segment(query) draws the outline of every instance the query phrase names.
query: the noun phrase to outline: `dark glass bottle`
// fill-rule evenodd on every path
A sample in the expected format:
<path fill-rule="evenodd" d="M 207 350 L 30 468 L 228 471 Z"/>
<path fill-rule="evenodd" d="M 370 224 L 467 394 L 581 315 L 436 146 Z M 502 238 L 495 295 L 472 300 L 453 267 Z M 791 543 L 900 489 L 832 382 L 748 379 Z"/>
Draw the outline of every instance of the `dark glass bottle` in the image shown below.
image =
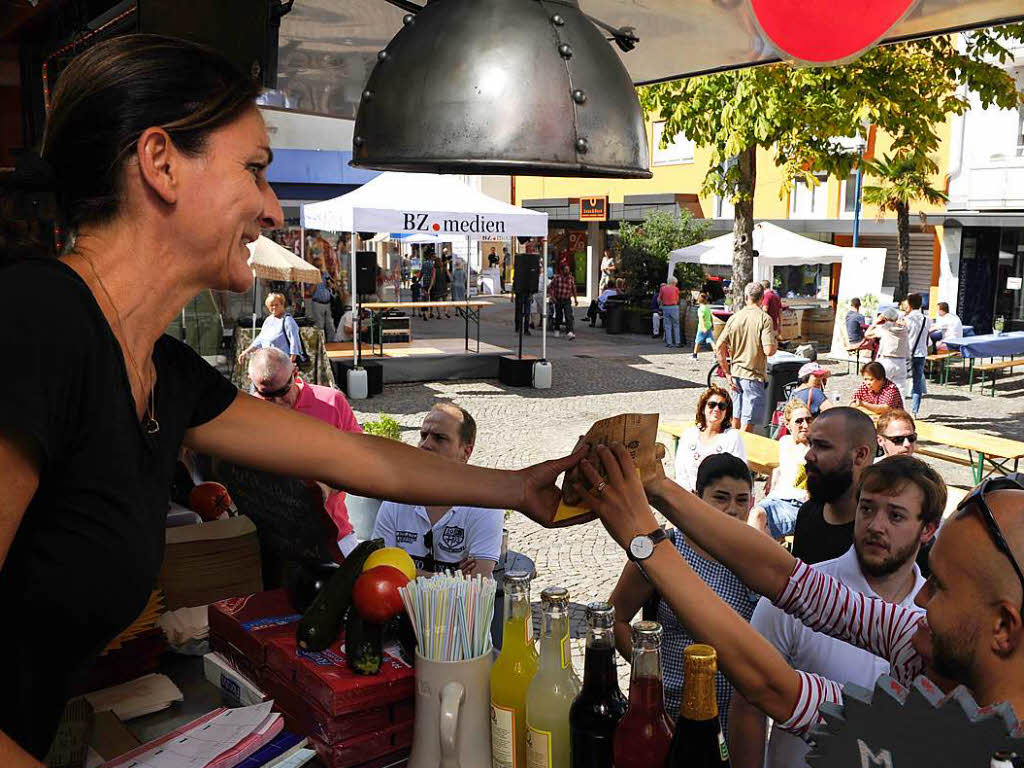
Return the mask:
<path fill-rule="evenodd" d="M 717 652 L 709 645 L 693 644 L 684 650 L 684 683 L 682 701 L 666 768 L 730 768 L 728 749 L 720 725 L 718 713 L 715 674 L 717 669 Z"/>
<path fill-rule="evenodd" d="M 613 763 L 616 768 L 659 768 L 665 764 L 673 737 L 673 725 L 665 710 L 660 656 L 662 628 L 658 622 L 642 621 L 634 624 L 632 628 L 633 649 L 628 709 L 616 729 L 613 739 Z"/>
<path fill-rule="evenodd" d="M 615 729 L 627 709 L 627 700 L 619 688 L 615 660 L 614 624 L 615 616 L 614 607 L 606 602 L 590 603 L 587 608 L 588 631 L 587 635 L 583 685 L 580 693 L 570 708 L 571 760 L 572 768 L 612 768 L 612 740 Z"/>

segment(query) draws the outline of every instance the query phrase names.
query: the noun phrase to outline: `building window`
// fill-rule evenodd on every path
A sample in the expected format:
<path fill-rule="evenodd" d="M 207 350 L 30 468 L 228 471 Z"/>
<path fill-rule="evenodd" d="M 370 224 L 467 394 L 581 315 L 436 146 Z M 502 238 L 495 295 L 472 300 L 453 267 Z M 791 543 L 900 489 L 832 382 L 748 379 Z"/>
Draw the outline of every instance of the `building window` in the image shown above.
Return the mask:
<path fill-rule="evenodd" d="M 853 218 L 856 208 L 856 196 L 857 182 L 856 173 L 851 173 L 840 185 L 841 206 L 840 213 L 842 218 Z M 862 178 L 861 186 L 863 195 L 863 186 L 864 182 Z"/>
<path fill-rule="evenodd" d="M 790 197 L 790 218 L 825 218 L 826 213 L 828 189 L 827 184 L 827 174 L 821 173 L 814 173 L 815 178 L 820 182 L 812 187 L 807 186 L 802 180 L 795 182 Z"/>
<path fill-rule="evenodd" d="M 681 133 L 676 134 L 674 141 L 664 148 L 660 148 L 665 125 L 664 121 L 653 123 L 653 166 L 690 163 L 694 162 L 694 153 L 695 145 L 693 141 L 688 139 Z"/>

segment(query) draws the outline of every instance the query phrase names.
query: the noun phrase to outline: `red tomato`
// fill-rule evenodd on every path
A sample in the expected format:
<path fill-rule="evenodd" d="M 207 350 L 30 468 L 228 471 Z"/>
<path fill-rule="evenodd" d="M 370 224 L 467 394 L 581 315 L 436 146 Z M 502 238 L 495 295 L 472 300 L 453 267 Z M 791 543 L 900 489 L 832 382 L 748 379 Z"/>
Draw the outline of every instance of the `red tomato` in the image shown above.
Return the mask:
<path fill-rule="evenodd" d="M 356 581 L 353 592 L 353 605 L 363 619 L 370 622 L 379 623 L 387 622 L 402 612 L 404 608 L 398 589 L 408 584 L 409 580 L 400 570 L 390 566 L 377 566 L 361 574 Z"/>

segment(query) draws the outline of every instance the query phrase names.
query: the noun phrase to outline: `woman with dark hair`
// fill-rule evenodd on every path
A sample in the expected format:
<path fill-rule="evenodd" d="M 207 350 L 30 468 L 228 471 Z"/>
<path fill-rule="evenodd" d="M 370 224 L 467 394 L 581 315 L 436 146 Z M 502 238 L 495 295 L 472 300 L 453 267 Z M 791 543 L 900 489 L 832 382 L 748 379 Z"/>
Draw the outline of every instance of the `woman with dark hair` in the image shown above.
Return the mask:
<path fill-rule="evenodd" d="M 887 378 L 885 366 L 876 361 L 864 365 L 861 370 L 862 378 L 862 383 L 854 393 L 852 397 L 852 406 L 865 408 L 875 414 L 882 414 L 891 408 L 904 409 L 903 400 L 899 389 L 894 382 Z"/>
<path fill-rule="evenodd" d="M 746 454 L 741 431 L 732 427 L 732 399 L 724 389 L 713 385 L 704 391 L 698 401 L 695 426 L 688 428 L 679 439 L 675 460 L 675 470 L 676 482 L 691 492 L 695 489 L 698 469 L 705 457 L 718 453 L 731 453 L 746 462 Z"/>
<path fill-rule="evenodd" d="M 247 246 L 266 228 L 281 227 L 283 212 L 265 176 L 272 156 L 263 120 L 254 103 L 259 88 L 218 53 L 182 40 L 133 34 L 104 41 L 85 51 L 61 75 L 53 96 L 42 152 L 54 185 L 56 207 L 68 239 L 61 257 L 20 260 L 0 269 L 2 283 L 17 287 L 7 302 L 10 320 L 0 326 L 0 346 L 18 366 L 0 385 L 0 609 L 16 625 L 0 634 L 0 766 L 35 766 L 47 752 L 67 696 L 102 649 L 140 614 L 156 581 L 163 555 L 170 483 L 180 446 L 278 474 L 321 481 L 362 495 L 428 505 L 451 504 L 519 508 L 541 523 L 550 523 L 560 496 L 554 478 L 576 462 L 576 456 L 515 472 L 502 472 L 451 462 L 399 442 L 348 433 L 239 392 L 186 345 L 162 333 L 190 298 L 207 288 L 244 291 L 251 282 Z M 39 314 L 35 303 L 42 293 L 61 312 Z"/>

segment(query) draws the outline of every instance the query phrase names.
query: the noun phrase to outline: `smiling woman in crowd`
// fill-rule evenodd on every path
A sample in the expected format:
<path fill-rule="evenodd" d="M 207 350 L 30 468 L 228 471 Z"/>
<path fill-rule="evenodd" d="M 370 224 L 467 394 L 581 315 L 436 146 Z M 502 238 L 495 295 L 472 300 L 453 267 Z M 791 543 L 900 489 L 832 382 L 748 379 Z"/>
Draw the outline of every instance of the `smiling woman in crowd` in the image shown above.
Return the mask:
<path fill-rule="evenodd" d="M 254 103 L 259 88 L 215 51 L 171 38 L 131 34 L 96 44 L 72 62 L 57 81 L 41 154 L 49 171 L 68 244 L 60 258 L 22 259 L 0 270 L 0 280 L 9 287 L 8 320 L 0 326 L 0 346 L 18 368 L 0 383 L 0 609 L 13 622 L 0 635 L 0 767 L 36 766 L 47 751 L 68 694 L 101 650 L 142 611 L 162 563 L 170 481 L 180 446 L 274 473 L 315 480 L 367 496 L 424 504 L 453 504 L 520 509 L 542 523 L 552 519 L 560 494 L 553 481 L 576 457 L 509 473 L 456 463 L 394 441 L 349 433 L 239 392 L 189 348 L 162 332 L 190 299 L 206 288 L 245 291 L 251 280 L 246 246 L 265 228 L 281 227 L 283 213 L 264 173 L 273 158 L 263 120 Z M 38 296 L 59 311 L 38 313 Z"/>

